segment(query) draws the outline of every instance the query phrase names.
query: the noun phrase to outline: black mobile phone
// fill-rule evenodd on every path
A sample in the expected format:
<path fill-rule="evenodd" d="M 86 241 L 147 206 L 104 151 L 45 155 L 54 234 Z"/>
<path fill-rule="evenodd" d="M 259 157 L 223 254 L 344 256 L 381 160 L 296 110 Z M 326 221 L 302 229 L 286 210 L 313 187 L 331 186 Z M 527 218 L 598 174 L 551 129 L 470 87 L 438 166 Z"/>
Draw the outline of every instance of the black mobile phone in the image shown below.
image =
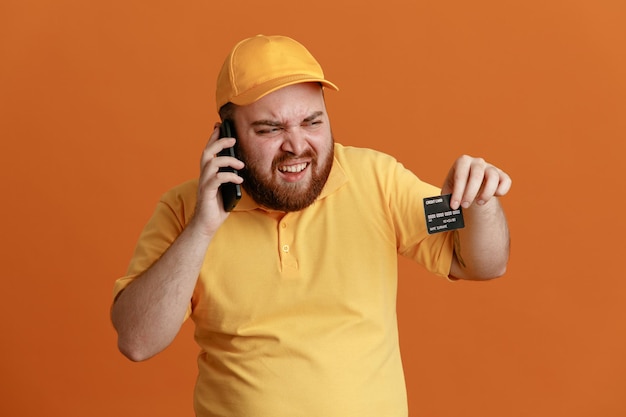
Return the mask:
<path fill-rule="evenodd" d="M 223 206 L 226 211 L 230 211 L 235 207 L 242 196 L 240 184 L 230 183 L 221 184 L 220 189 L 223 201 Z M 220 131 L 219 138 L 229 137 L 236 138 L 236 133 L 234 127 L 234 125 L 231 120 L 224 120 L 220 127 Z M 236 152 L 235 147 L 230 147 L 224 149 L 218 153 L 218 156 L 228 156 L 236 158 Z M 231 172 L 238 174 L 237 170 L 231 167 L 223 167 L 219 168 L 219 172 Z"/>

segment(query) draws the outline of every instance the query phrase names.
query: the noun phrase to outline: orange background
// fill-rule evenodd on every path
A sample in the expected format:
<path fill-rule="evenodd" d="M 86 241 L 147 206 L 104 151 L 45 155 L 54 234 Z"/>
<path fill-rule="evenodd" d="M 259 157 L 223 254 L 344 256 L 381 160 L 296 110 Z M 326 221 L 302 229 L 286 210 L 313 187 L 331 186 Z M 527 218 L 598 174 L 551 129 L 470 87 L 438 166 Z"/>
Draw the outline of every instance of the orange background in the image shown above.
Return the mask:
<path fill-rule="evenodd" d="M 108 317 L 113 281 L 124 273 L 137 237 L 162 191 L 197 174 L 200 153 L 217 118 L 214 107 L 214 81 L 222 61 L 235 41 L 258 33 L 291 35 L 309 47 L 342 91 L 326 94 L 337 141 L 347 144 L 376 148 L 393 154 L 427 181 L 440 185 L 452 161 L 462 153 L 482 156 L 511 173 L 515 184 L 504 202 L 512 232 L 512 256 L 507 277 L 488 283 L 450 283 L 426 274 L 420 267 L 401 259 L 399 307 L 402 346 L 412 416 L 626 416 L 626 281 L 624 271 L 624 142 L 626 131 L 626 3 L 622 1 L 391 0 L 366 2 L 268 0 L 263 2 L 153 1 L 4 0 L 0 6 L 0 172 L 2 180 L 2 301 L 0 305 L 0 416 L 191 416 L 196 351 L 190 322 L 167 351 L 145 363 L 133 364 L 117 353 L 115 335 Z"/>

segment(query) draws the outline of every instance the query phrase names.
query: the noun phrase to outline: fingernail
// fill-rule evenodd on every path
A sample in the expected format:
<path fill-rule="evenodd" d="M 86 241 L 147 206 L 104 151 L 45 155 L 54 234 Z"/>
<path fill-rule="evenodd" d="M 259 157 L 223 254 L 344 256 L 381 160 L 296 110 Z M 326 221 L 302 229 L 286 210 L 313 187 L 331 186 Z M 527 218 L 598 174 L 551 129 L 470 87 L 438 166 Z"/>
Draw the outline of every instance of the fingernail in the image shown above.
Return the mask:
<path fill-rule="evenodd" d="M 478 200 L 477 204 L 481 206 L 485 204 L 485 201 L 483 200 Z"/>
<path fill-rule="evenodd" d="M 470 203 L 466 201 L 462 203 L 462 207 L 466 209 L 470 206 Z"/>

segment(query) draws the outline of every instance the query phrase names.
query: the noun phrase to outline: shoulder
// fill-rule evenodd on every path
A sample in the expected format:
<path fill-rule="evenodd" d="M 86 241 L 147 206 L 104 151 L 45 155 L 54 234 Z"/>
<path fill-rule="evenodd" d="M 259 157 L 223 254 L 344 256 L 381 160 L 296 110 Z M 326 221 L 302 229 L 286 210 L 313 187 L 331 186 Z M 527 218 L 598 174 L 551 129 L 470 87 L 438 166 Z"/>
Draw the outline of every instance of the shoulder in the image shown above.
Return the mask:
<path fill-rule="evenodd" d="M 164 193 L 159 200 L 159 204 L 165 206 L 175 214 L 180 220 L 182 224 L 186 224 L 193 214 L 196 204 L 198 180 L 196 179 L 192 179 L 184 182 L 173 187 Z"/>
<path fill-rule="evenodd" d="M 335 144 L 335 158 L 340 165 L 348 172 L 357 172 L 362 173 L 367 170 L 374 173 L 381 172 L 386 172 L 390 169 L 401 165 L 394 157 L 385 153 L 369 148 L 346 146 L 339 144 Z"/>
<path fill-rule="evenodd" d="M 187 198 L 191 195 L 195 196 L 197 190 L 198 180 L 196 179 L 191 179 L 175 186 L 171 188 L 163 194 L 162 199 L 164 200 L 181 199 L 183 200 Z"/>
<path fill-rule="evenodd" d="M 420 177 L 406 167 L 394 157 L 383 152 L 367 148 L 352 147 L 335 144 L 335 159 L 344 172 L 351 183 L 362 186 L 378 188 L 382 193 L 390 196 L 407 191 L 427 194 L 437 192 L 438 188 L 421 180 Z"/>

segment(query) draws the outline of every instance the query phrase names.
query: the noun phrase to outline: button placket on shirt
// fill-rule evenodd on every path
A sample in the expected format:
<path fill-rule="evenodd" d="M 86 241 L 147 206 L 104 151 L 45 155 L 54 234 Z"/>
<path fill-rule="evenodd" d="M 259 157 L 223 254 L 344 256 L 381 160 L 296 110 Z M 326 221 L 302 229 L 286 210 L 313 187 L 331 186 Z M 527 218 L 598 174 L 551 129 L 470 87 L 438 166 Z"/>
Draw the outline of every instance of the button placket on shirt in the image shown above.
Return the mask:
<path fill-rule="evenodd" d="M 289 216 L 285 216 L 279 223 L 278 231 L 279 231 L 278 241 L 279 249 L 278 247 L 283 272 L 287 269 L 298 269 L 298 264 L 297 259 L 294 257 L 292 248 L 294 236 L 294 231 L 288 220 Z"/>

